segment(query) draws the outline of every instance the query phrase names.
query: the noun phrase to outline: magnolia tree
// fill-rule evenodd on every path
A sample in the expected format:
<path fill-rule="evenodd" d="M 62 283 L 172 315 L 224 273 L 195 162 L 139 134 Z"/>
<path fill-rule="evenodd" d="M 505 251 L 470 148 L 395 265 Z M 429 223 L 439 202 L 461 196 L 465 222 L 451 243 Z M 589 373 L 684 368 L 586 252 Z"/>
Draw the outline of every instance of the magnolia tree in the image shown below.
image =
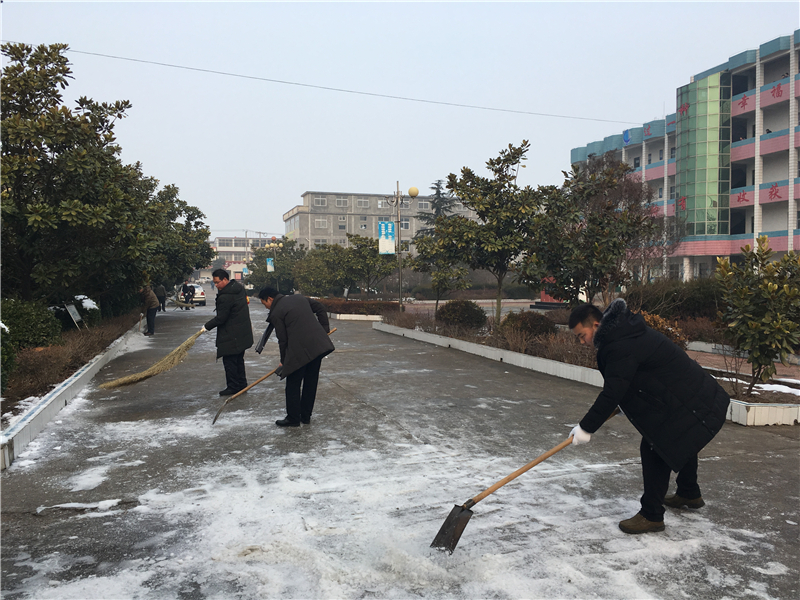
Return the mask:
<path fill-rule="evenodd" d="M 792 251 L 788 252 L 778 261 L 770 261 L 774 253 L 770 248 L 768 236 L 760 236 L 755 249 L 748 245 L 741 249 L 744 259 L 743 264 L 731 264 L 728 258 L 718 258 L 718 266 L 715 275 L 723 290 L 722 296 L 725 308 L 720 312 L 720 321 L 726 325 L 726 333 L 735 349 L 748 354 L 747 360 L 752 366 L 752 378 L 745 395 L 750 396 L 756 382 L 769 380 L 776 372 L 775 361 L 779 360 L 788 367 L 788 356 L 800 343 L 800 255 Z"/>

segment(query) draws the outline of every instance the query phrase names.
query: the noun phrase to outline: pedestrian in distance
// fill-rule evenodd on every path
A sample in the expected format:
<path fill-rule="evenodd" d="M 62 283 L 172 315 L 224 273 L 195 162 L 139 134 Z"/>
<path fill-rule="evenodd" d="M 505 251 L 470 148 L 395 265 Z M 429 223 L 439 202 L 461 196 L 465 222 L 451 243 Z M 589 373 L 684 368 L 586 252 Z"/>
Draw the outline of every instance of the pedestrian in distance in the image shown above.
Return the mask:
<path fill-rule="evenodd" d="M 282 379 L 286 379 L 285 395 L 286 399 L 286 418 L 276 421 L 276 425 L 283 427 L 295 427 L 303 423 L 309 425 L 314 407 L 322 359 L 336 349 L 328 335 L 330 328 L 326 309 L 319 301 L 297 294 L 285 296 L 272 287 L 265 287 L 257 294 L 261 302 L 270 312 L 267 321 L 274 328 L 279 344 L 281 360 L 278 373 Z"/>
<path fill-rule="evenodd" d="M 587 443 L 618 406 L 642 436 L 640 447 L 644 492 L 641 498 L 641 509 L 634 517 L 621 521 L 618 526 L 625 533 L 633 534 L 664 531 L 664 507 L 698 509 L 705 505 L 698 482 L 698 454 L 720 430 L 725 421 L 730 398 L 712 376 L 667 337 L 647 326 L 642 315 L 631 313 L 623 299 L 617 299 L 603 312 L 589 303 L 572 310 L 568 326 L 582 344 L 593 345 L 597 353 L 597 363 L 604 380 L 603 389 L 588 412 L 572 431 L 573 444 Z M 671 470 L 677 473 L 675 494 L 667 496 Z"/>
<path fill-rule="evenodd" d="M 143 308 L 146 314 L 146 330 L 144 333 L 145 336 L 150 336 L 154 335 L 156 313 L 158 310 L 159 302 L 151 287 L 146 285 L 140 289 L 140 296 Z"/>
<path fill-rule="evenodd" d="M 248 304 L 244 287 L 237 281 L 231 281 L 227 272 L 222 269 L 216 269 L 212 274 L 214 284 L 217 290 L 215 305 L 216 316 L 207 322 L 201 331 L 211 330 L 217 328 L 216 344 L 217 350 L 217 359 L 222 358 L 226 377 L 226 388 L 218 393 L 222 396 L 232 395 L 247 387 L 244 357 L 245 351 L 252 346 L 254 342 Z"/>
<path fill-rule="evenodd" d="M 187 310 L 193 309 L 192 303 L 195 292 L 195 288 L 190 284 L 188 280 L 185 280 L 182 286 L 181 291 L 184 303 L 189 304 L 184 308 Z"/>
<path fill-rule="evenodd" d="M 159 302 L 159 306 L 158 311 L 166 312 L 165 304 L 166 298 L 166 290 L 163 284 L 159 284 L 153 288 L 153 290 Z"/>

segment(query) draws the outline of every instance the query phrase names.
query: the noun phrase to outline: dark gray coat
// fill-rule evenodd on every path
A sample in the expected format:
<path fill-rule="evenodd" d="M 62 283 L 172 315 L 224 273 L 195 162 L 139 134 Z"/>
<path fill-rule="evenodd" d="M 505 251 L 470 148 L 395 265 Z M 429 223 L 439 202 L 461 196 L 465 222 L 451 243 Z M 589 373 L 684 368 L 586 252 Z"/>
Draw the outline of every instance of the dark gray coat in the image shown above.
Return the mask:
<path fill-rule="evenodd" d="M 330 329 L 325 307 L 317 301 L 298 294 L 286 296 L 278 294 L 273 301 L 267 321 L 273 325 L 279 342 L 283 377 L 287 376 L 318 357 L 330 354 L 335 348 L 327 333 Z"/>
<path fill-rule="evenodd" d="M 593 338 L 597 353 L 598 366 L 604 378 L 604 388 L 580 424 L 581 428 L 590 433 L 597 431 L 618 405 L 630 421 L 673 471 L 678 471 L 713 438 L 725 422 L 730 397 L 701 366 L 665 336 L 647 326 L 642 316 L 631 312 L 623 300 L 617 299 L 607 308 Z"/>
<path fill-rule="evenodd" d="M 248 304 L 244 288 L 238 281 L 231 281 L 217 293 L 215 302 L 217 315 L 204 325 L 207 330 L 218 328 L 216 337 L 217 357 L 239 354 L 252 346 L 254 342 Z"/>

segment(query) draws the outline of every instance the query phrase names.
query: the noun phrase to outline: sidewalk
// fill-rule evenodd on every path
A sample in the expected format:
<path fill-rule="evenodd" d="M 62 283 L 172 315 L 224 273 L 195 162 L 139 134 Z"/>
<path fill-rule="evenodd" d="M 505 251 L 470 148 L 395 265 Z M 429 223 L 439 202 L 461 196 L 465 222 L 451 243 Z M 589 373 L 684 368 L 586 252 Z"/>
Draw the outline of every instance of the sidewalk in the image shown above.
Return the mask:
<path fill-rule="evenodd" d="M 669 510 L 664 533 L 626 537 L 616 525 L 636 512 L 640 495 L 639 436 L 625 418 L 613 418 L 584 446 L 570 446 L 479 503 L 452 557 L 428 547 L 450 510 L 565 439 L 596 396 L 598 389 L 372 330 L 369 323 L 336 321 L 335 352 L 324 361 L 312 425 L 289 430 L 274 427 L 274 420 L 283 417 L 283 383 L 271 378 L 231 403 L 212 427 L 224 383 L 223 364 L 215 361 L 214 332 L 202 335 L 182 364 L 154 378 L 112 392 L 95 385 L 146 368 L 198 330 L 212 313 L 210 307 L 158 316 L 155 336 L 107 365 L 91 386 L 53 421 L 2 476 L 2 594 L 8 598 L 438 598 L 704 598 L 795 597 L 797 589 L 800 427 L 747 428 L 729 423 L 701 454 L 701 483 L 707 506 L 696 512 Z M 249 381 L 268 373 L 278 361 L 277 343 L 271 342 L 261 356 L 245 353 Z M 265 309 L 250 304 L 255 332 L 264 330 Z"/>
<path fill-rule="evenodd" d="M 688 350 L 687 354 L 703 366 L 716 369 L 726 370 L 725 359 L 723 355 L 706 352 L 701 352 Z M 800 366 L 796 365 L 792 365 L 786 366 L 779 362 L 775 362 L 776 370 L 775 378 L 783 378 L 794 379 L 800 381 Z M 750 369 L 749 363 L 744 363 L 741 370 L 745 373 L 749 373 Z"/>

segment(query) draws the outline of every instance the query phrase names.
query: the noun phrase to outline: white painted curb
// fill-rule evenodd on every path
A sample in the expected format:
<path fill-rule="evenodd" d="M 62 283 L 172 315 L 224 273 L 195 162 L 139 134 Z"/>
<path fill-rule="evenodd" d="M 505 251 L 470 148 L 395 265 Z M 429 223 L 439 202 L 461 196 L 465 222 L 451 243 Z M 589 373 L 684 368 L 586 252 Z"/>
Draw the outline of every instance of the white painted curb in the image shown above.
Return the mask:
<path fill-rule="evenodd" d="M 382 315 L 371 315 L 351 314 L 347 314 L 329 313 L 329 318 L 340 320 L 361 321 L 382 321 Z"/>
<path fill-rule="evenodd" d="M 138 331 L 138 323 L 125 334 L 110 344 L 108 348 L 44 396 L 10 427 L 4 431 L 0 437 L 0 469 L 5 470 L 23 450 L 38 434 L 88 383 L 100 369 L 119 354 L 125 340 Z"/>

